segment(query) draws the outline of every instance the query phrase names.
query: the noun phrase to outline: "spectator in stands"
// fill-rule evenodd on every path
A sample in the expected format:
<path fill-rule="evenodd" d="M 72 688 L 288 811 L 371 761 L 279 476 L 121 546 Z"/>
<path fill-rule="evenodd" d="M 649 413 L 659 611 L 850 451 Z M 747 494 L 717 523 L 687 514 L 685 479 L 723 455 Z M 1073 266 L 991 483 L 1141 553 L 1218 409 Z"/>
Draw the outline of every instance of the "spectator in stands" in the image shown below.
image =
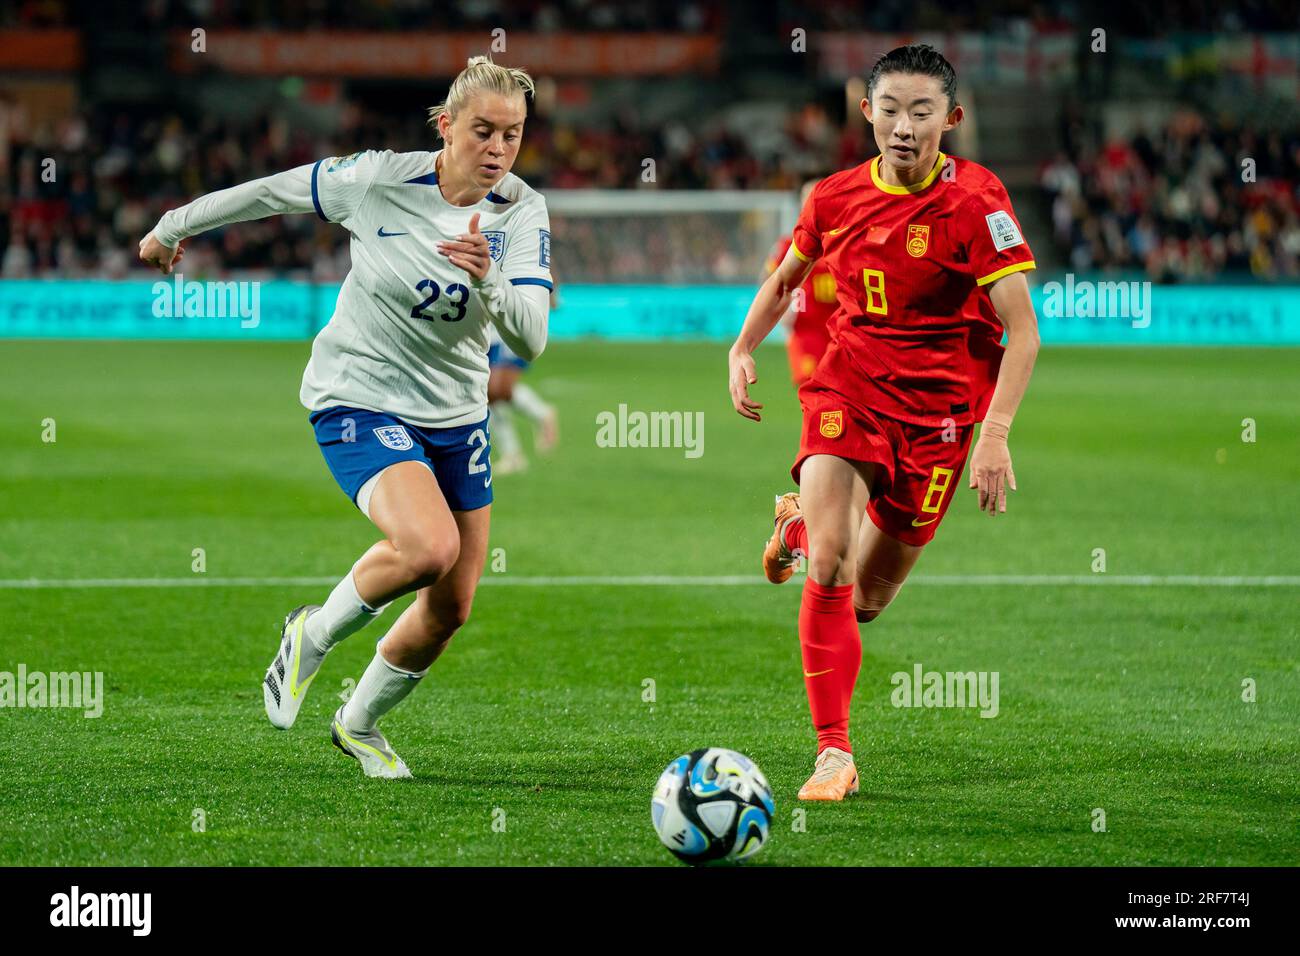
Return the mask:
<path fill-rule="evenodd" d="M 1127 140 L 1112 140 L 1095 149 L 1083 144 L 1073 158 L 1062 152 L 1043 168 L 1039 181 L 1049 204 L 1055 240 L 1073 271 L 1141 271 L 1157 282 L 1177 282 L 1225 278 L 1300 279 L 1300 133 L 1259 133 L 1224 123 L 1214 124 L 1201 113 L 1188 110 L 1176 113 L 1155 132 L 1141 131 Z"/>

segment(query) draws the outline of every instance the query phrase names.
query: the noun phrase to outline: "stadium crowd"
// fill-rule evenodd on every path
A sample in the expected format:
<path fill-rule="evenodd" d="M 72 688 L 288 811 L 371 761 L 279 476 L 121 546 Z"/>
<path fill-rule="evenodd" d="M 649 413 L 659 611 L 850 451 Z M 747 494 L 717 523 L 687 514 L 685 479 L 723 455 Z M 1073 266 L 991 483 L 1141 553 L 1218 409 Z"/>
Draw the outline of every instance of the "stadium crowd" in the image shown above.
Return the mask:
<path fill-rule="evenodd" d="M 1202 114 L 1183 109 L 1157 130 L 1139 132 L 1128 139 L 1112 139 L 1096 147 L 1081 144 L 1056 156 L 1042 171 L 1041 184 L 1050 203 L 1054 242 L 1072 271 L 1141 270 L 1158 282 L 1195 281 L 1227 276 L 1289 281 L 1300 277 L 1300 133 L 1262 132 L 1208 119 Z"/>
<path fill-rule="evenodd" d="M 645 0 L 468 0 L 464 2 L 431 4 L 424 0 L 165 0 L 145 0 L 132 4 L 88 4 L 80 0 L 30 0 L 0 6 L 0 26 L 156 29 L 193 27 L 289 30 L 355 29 L 465 31 L 496 28 L 536 32 L 650 32 L 721 33 L 742 23 L 756 30 L 802 26 L 810 30 L 938 31 L 1019 29 L 1021 25 L 1068 28 L 1088 6 L 1076 0 L 1046 4 L 1038 0 L 977 0 L 957 5 L 931 0 L 820 0 L 815 5 L 795 0 L 772 0 L 763 4 L 734 3 L 727 0 L 678 0 L 672 4 Z M 1229 5 L 1213 0 L 1149 0 L 1124 6 L 1125 33 L 1135 36 L 1160 36 L 1173 29 L 1206 33 L 1295 30 L 1294 0 L 1243 0 Z"/>
<path fill-rule="evenodd" d="M 236 122 L 199 111 L 105 106 L 73 113 L 56 124 L 35 122 L 17 102 L 0 95 L 0 192 L 0 277 L 122 277 L 142 267 L 135 260 L 135 243 L 164 211 L 209 191 L 361 148 L 436 148 L 420 108 L 377 108 L 373 101 L 346 100 L 336 109 L 330 135 L 313 134 L 292 101 Z M 1063 149 L 1040 172 L 1057 261 L 1075 271 L 1141 271 L 1160 282 L 1198 281 L 1230 276 L 1294 281 L 1300 272 L 1300 131 L 1266 132 L 1205 119 L 1206 112 L 1187 109 L 1157 128 L 1124 139 L 1098 140 L 1079 119 L 1063 124 Z M 514 171 L 538 189 L 797 190 L 805 178 L 858 163 L 875 149 L 861 124 L 843 124 L 819 104 L 790 110 L 781 125 L 756 133 L 713 116 L 697 125 L 650 123 L 634 113 L 577 122 L 539 112 L 532 115 Z M 751 281 L 773 237 L 740 234 L 754 222 L 699 215 L 665 219 L 654 231 L 607 229 L 586 220 L 554 221 L 559 272 L 577 281 Z M 214 232 L 187 243 L 187 272 L 211 275 L 237 271 L 336 281 L 348 270 L 347 234 L 310 216 L 278 217 Z M 646 177 L 645 159 L 655 158 L 653 177 Z"/>
<path fill-rule="evenodd" d="M 10 150 L 0 161 L 5 173 L 0 187 L 0 275 L 11 278 L 47 275 L 121 277 L 134 267 L 135 243 L 163 212 L 200 194 L 368 145 L 398 149 L 435 148 L 435 138 L 418 112 L 384 116 L 353 103 L 343 108 L 339 130 L 327 138 L 314 137 L 281 115 L 263 115 L 243 125 L 212 118 L 111 111 L 71 116 L 54 128 L 26 123 L 22 110 L 0 101 L 0 120 L 7 128 Z M 719 126 L 693 130 L 680 124 L 650 131 L 627 120 L 583 128 L 532 118 L 514 171 L 537 188 L 796 189 L 806 176 L 822 168 L 819 156 L 866 148 L 845 139 L 820 109 L 807 109 L 792 115 L 786 128 L 789 147 L 763 156 L 742 137 Z M 327 280 L 339 279 L 348 270 L 347 234 L 310 217 L 275 217 L 216 232 L 188 243 L 187 271 L 259 270 Z M 631 278 L 671 274 L 682 280 L 718 274 L 711 264 L 689 259 L 698 245 L 698 227 L 689 241 L 661 243 L 665 256 L 681 255 L 682 263 L 646 262 Z M 726 260 L 728 237 L 719 231 L 707 244 Z M 598 258 L 600 239 L 592 237 L 590 250 L 572 250 L 589 263 Z M 652 184 L 643 180 L 643 159 L 657 156 Z M 563 224 L 556 224 L 557 240 L 564 241 Z"/>
<path fill-rule="evenodd" d="M 124 26 L 134 29 L 190 28 L 197 24 L 211 29 L 335 30 L 345 23 L 352 30 L 429 30 L 448 31 L 504 28 L 508 30 L 585 32 L 714 31 L 725 13 L 725 5 L 715 0 L 685 0 L 670 4 L 639 0 L 476 0 L 470 2 L 429 4 L 426 0 L 279 0 L 273 3 L 245 0 L 144 0 L 135 4 L 102 4 L 92 6 L 78 0 L 30 0 L 24 3 L 0 6 L 0 26 L 56 27 L 77 26 L 106 29 Z"/>

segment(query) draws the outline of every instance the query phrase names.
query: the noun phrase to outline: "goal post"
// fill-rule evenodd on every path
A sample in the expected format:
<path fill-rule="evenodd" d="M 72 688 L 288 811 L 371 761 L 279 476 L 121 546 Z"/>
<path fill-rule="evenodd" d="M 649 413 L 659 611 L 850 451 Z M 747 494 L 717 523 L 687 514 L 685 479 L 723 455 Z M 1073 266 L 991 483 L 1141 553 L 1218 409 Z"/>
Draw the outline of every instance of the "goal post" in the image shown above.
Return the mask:
<path fill-rule="evenodd" d="M 776 240 L 792 228 L 799 212 L 796 192 L 727 190 L 615 190 L 581 189 L 545 191 L 553 237 L 553 267 L 558 284 L 715 284 L 752 286 L 761 280 L 767 256 Z"/>

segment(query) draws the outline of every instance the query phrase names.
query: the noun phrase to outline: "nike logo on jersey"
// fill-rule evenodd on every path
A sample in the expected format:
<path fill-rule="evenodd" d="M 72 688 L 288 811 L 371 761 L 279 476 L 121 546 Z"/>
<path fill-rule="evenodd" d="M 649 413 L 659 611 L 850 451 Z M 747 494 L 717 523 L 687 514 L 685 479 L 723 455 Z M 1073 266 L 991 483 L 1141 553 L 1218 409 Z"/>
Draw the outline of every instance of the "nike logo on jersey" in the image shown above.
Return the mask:
<path fill-rule="evenodd" d="M 816 672 L 812 672 L 804 671 L 804 676 L 809 678 L 823 675 L 831 672 L 835 668 L 830 668 L 825 670 Z"/>
<path fill-rule="evenodd" d="M 834 229 L 830 230 L 827 234 L 831 236 L 837 235 L 844 231 L 848 227 L 841 227 Z"/>
<path fill-rule="evenodd" d="M 914 518 L 912 522 L 912 526 L 917 527 L 922 527 L 933 523 L 939 519 L 936 517 L 922 522 L 919 518 Z"/>
<path fill-rule="evenodd" d="M 380 226 L 377 233 L 378 237 L 388 237 L 408 235 L 410 233 L 404 232 L 385 232 L 384 227 Z"/>

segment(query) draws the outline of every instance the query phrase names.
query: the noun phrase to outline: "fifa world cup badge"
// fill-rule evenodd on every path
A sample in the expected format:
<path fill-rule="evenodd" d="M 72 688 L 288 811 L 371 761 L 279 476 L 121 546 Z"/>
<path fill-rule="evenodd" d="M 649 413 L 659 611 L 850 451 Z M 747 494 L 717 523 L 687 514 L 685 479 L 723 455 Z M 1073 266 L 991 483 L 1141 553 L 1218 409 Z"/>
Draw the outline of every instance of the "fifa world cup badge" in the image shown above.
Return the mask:
<path fill-rule="evenodd" d="M 906 247 L 909 254 L 917 258 L 924 256 L 928 248 L 928 242 L 930 231 L 929 225 L 919 224 L 910 224 L 908 228 Z"/>
<path fill-rule="evenodd" d="M 829 439 L 833 439 L 839 437 L 842 432 L 842 410 L 822 412 L 820 426 L 820 432 L 822 436 Z"/>

